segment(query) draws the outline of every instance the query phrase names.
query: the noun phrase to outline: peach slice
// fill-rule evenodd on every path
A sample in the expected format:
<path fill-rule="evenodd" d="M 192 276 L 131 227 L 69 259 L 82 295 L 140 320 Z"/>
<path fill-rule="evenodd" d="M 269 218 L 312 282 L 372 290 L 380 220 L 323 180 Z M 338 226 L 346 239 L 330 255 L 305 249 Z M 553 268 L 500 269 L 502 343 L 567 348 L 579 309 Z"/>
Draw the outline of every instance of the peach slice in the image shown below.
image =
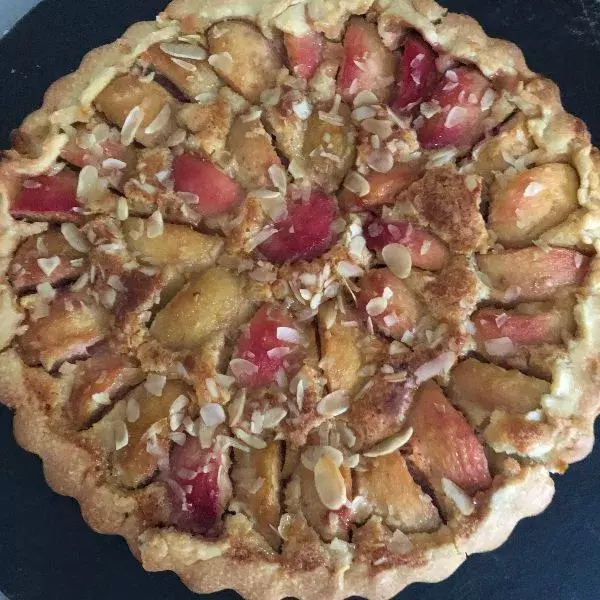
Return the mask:
<path fill-rule="evenodd" d="M 289 62 L 295 75 L 307 80 L 311 79 L 317 70 L 323 59 L 325 47 L 325 39 L 322 33 L 312 30 L 307 33 L 299 36 L 297 36 L 287 33 L 284 34 L 284 42 L 287 52 Z"/>
<path fill-rule="evenodd" d="M 177 349 L 189 349 L 197 347 L 212 333 L 220 329 L 229 330 L 241 324 L 248 313 L 251 304 L 245 296 L 243 280 L 221 267 L 213 267 L 196 277 L 167 304 L 156 316 L 151 328 L 151 333 L 167 347 Z"/>
<path fill-rule="evenodd" d="M 532 168 L 518 174 L 504 186 L 497 183 L 492 186 L 489 219 L 489 225 L 496 234 L 499 242 L 508 247 L 518 247 L 528 245 L 545 231 L 561 223 L 579 206 L 577 196 L 579 185 L 579 178 L 574 168 L 569 165 L 557 163 L 551 163 Z"/>
<path fill-rule="evenodd" d="M 263 304 L 247 325 L 237 342 L 230 368 L 233 374 L 243 387 L 263 387 L 275 382 L 277 376 L 280 371 L 291 374 L 297 370 L 299 366 L 298 362 L 302 354 L 300 345 L 302 341 L 301 333 L 288 313 L 275 305 Z"/>
<path fill-rule="evenodd" d="M 173 174 L 176 191 L 190 193 L 198 197 L 198 203 L 194 205 L 195 209 L 202 214 L 209 216 L 221 214 L 231 211 L 243 200 L 243 192 L 239 184 L 217 168 L 213 163 L 202 157 L 185 153 L 176 157 L 173 163 Z"/>
<path fill-rule="evenodd" d="M 209 57 L 209 61 L 218 74 L 236 91 L 242 95 L 253 104 L 259 104 L 261 91 L 274 87 L 277 75 L 283 65 L 281 58 L 273 45 L 251 24 L 241 21 L 232 20 L 214 25 L 207 32 L 207 38 L 210 52 L 213 57 Z"/>
<path fill-rule="evenodd" d="M 436 65 L 436 53 L 421 37 L 415 34 L 409 34 L 404 43 L 402 57 L 398 64 L 397 75 L 397 88 L 395 98 L 391 105 L 392 109 L 400 113 L 407 112 L 414 112 L 418 105 L 429 97 L 436 83 L 440 77 Z"/>
<path fill-rule="evenodd" d="M 423 147 L 427 149 L 433 149 L 451 146 L 456 147 L 460 150 L 469 149 L 483 136 L 485 129 L 485 118 L 490 113 L 491 102 L 487 105 L 486 100 L 489 95 L 490 85 L 487 79 L 477 70 L 467 67 L 459 67 L 452 70 L 448 70 L 436 86 L 431 95 L 430 102 L 439 107 L 439 111 L 425 119 L 417 131 L 418 138 Z"/>
<path fill-rule="evenodd" d="M 573 249 L 556 247 L 545 249 L 535 246 L 477 256 L 478 268 L 486 277 L 493 291 L 493 299 L 505 302 L 513 302 L 519 300 L 541 300 L 553 296 L 560 287 L 571 285 L 581 285 L 587 274 L 590 262 L 589 258 Z"/>
<path fill-rule="evenodd" d="M 228 101 L 220 97 L 209 103 L 185 104 L 177 114 L 177 121 L 180 126 L 191 132 L 186 138 L 186 147 L 190 150 L 208 157 L 218 157 L 225 149 L 232 122 L 232 110 Z"/>
<path fill-rule="evenodd" d="M 434 531 L 438 528 L 441 522 L 438 512 L 431 499 L 414 481 L 409 472 L 404 458 L 398 451 L 375 459 L 368 459 L 365 469 L 356 471 L 356 494 L 363 497 L 373 513 L 384 518 L 387 524 L 406 533 Z"/>
<path fill-rule="evenodd" d="M 388 244 L 395 243 L 404 245 L 408 250 L 411 256 L 413 266 L 423 269 L 437 271 L 443 268 L 449 257 L 449 251 L 447 247 L 440 239 L 423 228 L 408 221 L 396 221 L 386 222 L 379 220 L 375 220 L 368 225 L 365 232 L 365 238 L 369 249 L 379 252 Z"/>
<path fill-rule="evenodd" d="M 264 128 L 260 119 L 249 119 L 249 114 L 238 116 L 234 122 L 229 133 L 227 144 L 228 149 L 235 161 L 236 167 L 236 177 L 243 187 L 250 189 L 269 187 L 273 185 L 269 173 L 269 167 L 281 164 L 270 137 Z"/>
<path fill-rule="evenodd" d="M 103 353 L 92 356 L 89 360 L 78 363 L 74 376 L 74 382 L 69 399 L 69 411 L 76 427 L 81 428 L 85 427 L 117 396 L 127 389 L 140 383 L 143 377 L 141 370 L 135 367 L 134 363 L 126 357 Z M 98 393 L 102 398 L 102 402 L 97 402 L 94 397 Z"/>
<path fill-rule="evenodd" d="M 432 382 L 428 382 L 418 390 L 414 406 L 408 417 L 408 422 L 413 428 L 414 432 L 410 442 L 412 453 L 410 459 L 421 472 L 437 487 L 442 478 L 447 478 L 469 494 L 473 494 L 490 486 L 491 480 L 486 457 L 483 447 L 465 419 L 452 405 L 443 394 L 440 388 Z"/>
<path fill-rule="evenodd" d="M 80 206 L 77 197 L 78 176 L 70 169 L 64 169 L 54 176 L 42 175 L 25 180 L 22 189 L 10 208 L 11 215 L 18 218 L 27 218 L 32 220 L 53 221 L 74 221 L 78 218 L 75 209 Z"/>
<path fill-rule="evenodd" d="M 397 277 L 387 268 L 370 270 L 358 283 L 360 290 L 357 295 L 358 308 L 366 315 L 370 316 L 376 328 L 386 335 L 400 340 L 404 333 L 414 328 L 422 314 L 422 306 L 415 294 L 402 280 Z"/>
<path fill-rule="evenodd" d="M 368 90 L 373 92 L 382 103 L 387 102 L 391 89 L 391 85 L 394 81 L 395 61 L 394 55 L 384 45 L 378 33 L 376 25 L 368 22 L 364 18 L 354 17 L 350 19 L 345 33 L 343 42 L 344 50 L 344 57 L 338 77 L 338 90 L 345 101 L 351 101 L 357 93 Z"/>
<path fill-rule="evenodd" d="M 550 393 L 550 385 L 546 381 L 522 374 L 519 370 L 508 370 L 496 365 L 480 362 L 472 357 L 458 364 L 452 371 L 448 388 L 448 394 L 453 403 L 466 411 L 473 425 L 479 426 L 485 418 L 494 410 L 500 410 L 513 413 L 524 414 L 539 408 L 542 395 Z"/>
<path fill-rule="evenodd" d="M 84 255 L 73 248 L 58 229 L 49 229 L 48 231 L 26 239 L 19 247 L 15 253 L 8 269 L 9 279 L 16 292 L 20 293 L 34 289 L 40 283 L 47 281 L 54 285 L 77 278 L 86 268 L 86 262 L 83 258 Z"/>

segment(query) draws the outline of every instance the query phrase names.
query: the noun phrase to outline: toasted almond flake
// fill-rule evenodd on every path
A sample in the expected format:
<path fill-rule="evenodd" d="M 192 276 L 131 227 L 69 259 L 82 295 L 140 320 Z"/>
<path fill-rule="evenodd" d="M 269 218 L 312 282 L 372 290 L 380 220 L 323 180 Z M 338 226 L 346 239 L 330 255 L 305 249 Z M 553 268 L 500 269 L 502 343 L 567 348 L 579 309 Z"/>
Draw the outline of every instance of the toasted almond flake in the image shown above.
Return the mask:
<path fill-rule="evenodd" d="M 247 252 L 251 252 L 259 246 L 277 232 L 276 228 L 270 225 L 268 225 L 261 230 L 256 234 L 247 240 L 244 246 L 244 250 Z"/>
<path fill-rule="evenodd" d="M 357 172 L 353 170 L 349 171 L 344 180 L 343 184 L 345 188 L 362 198 L 369 194 L 370 190 L 370 185 L 367 179 Z M 345 221 L 344 224 L 345 227 Z"/>
<path fill-rule="evenodd" d="M 149 373 L 144 383 L 145 390 L 152 395 L 159 397 L 162 395 L 164 387 L 166 383 L 166 376 L 156 373 Z"/>
<path fill-rule="evenodd" d="M 100 296 L 100 301 L 102 305 L 106 308 L 113 308 L 116 301 L 116 290 L 110 288 L 103 291 Z"/>
<path fill-rule="evenodd" d="M 305 390 L 305 383 L 303 379 L 299 378 L 297 382 L 296 389 L 296 403 L 299 410 L 302 411 L 303 407 L 304 394 Z"/>
<path fill-rule="evenodd" d="M 119 171 L 124 169 L 127 165 L 127 163 L 121 160 L 114 158 L 106 158 L 102 163 L 102 169 L 109 171 Z"/>
<path fill-rule="evenodd" d="M 323 455 L 328 455 L 337 467 L 343 465 L 344 457 L 340 450 L 327 444 L 323 445 L 317 446 L 307 446 L 300 456 L 301 463 L 304 467 L 310 470 L 314 470 L 316 463 Z"/>
<path fill-rule="evenodd" d="M 336 271 L 339 276 L 346 278 L 360 277 L 365 274 L 363 269 L 357 265 L 354 264 L 347 261 L 340 261 L 336 266 Z"/>
<path fill-rule="evenodd" d="M 448 371 L 451 367 L 456 359 L 456 353 L 449 351 L 441 354 L 436 358 L 421 365 L 414 373 L 417 386 L 435 376 L 439 375 Z"/>
<path fill-rule="evenodd" d="M 118 275 L 114 274 L 109 276 L 107 282 L 109 286 L 119 292 L 127 292 L 126 288 L 123 284 L 121 279 Z"/>
<path fill-rule="evenodd" d="M 348 468 L 353 469 L 354 469 L 359 465 L 360 459 L 360 455 L 356 454 L 355 454 L 345 457 L 342 464 Z"/>
<path fill-rule="evenodd" d="M 345 123 L 343 118 L 337 114 L 332 114 L 331 112 L 327 112 L 320 110 L 318 113 L 319 119 L 327 123 L 337 127 L 344 127 Z"/>
<path fill-rule="evenodd" d="M 182 426 L 185 414 L 181 412 L 174 412 L 169 415 L 169 427 L 171 431 L 176 431 Z"/>
<path fill-rule="evenodd" d="M 56 290 L 53 289 L 52 285 L 48 282 L 44 282 L 36 285 L 36 291 L 43 300 L 50 301 L 54 299 L 56 295 Z"/>
<path fill-rule="evenodd" d="M 263 439 L 255 435 L 250 434 L 243 430 L 239 428 L 234 428 L 234 435 L 249 447 L 257 449 L 262 449 L 266 448 L 267 444 Z"/>
<path fill-rule="evenodd" d="M 347 499 L 345 482 L 338 467 L 329 455 L 323 455 L 317 461 L 314 468 L 314 478 L 316 490 L 319 497 L 324 506 L 331 510 L 337 510 L 343 506 Z"/>
<path fill-rule="evenodd" d="M 368 153 L 366 158 L 366 162 L 369 167 L 375 171 L 381 173 L 388 173 L 392 168 L 394 164 L 394 160 L 392 154 L 386 149 L 380 149 L 378 150 L 374 150 Z"/>
<path fill-rule="evenodd" d="M 388 120 L 383 120 L 371 118 L 367 118 L 361 122 L 362 129 L 370 133 L 378 136 L 381 140 L 385 140 L 391 136 L 393 132 L 392 126 L 392 122 Z"/>
<path fill-rule="evenodd" d="M 57 256 L 53 256 L 48 258 L 41 258 L 37 259 L 37 263 L 40 269 L 46 276 L 50 276 L 61 264 L 61 259 Z"/>
<path fill-rule="evenodd" d="M 242 417 L 245 408 L 246 400 L 246 395 L 245 390 L 241 390 L 227 407 L 228 416 L 229 422 L 230 427 L 234 427 L 239 422 Z"/>
<path fill-rule="evenodd" d="M 307 99 L 303 99 L 299 102 L 292 103 L 292 109 L 294 113 L 300 120 L 305 121 L 311 116 L 312 112 L 312 106 Z"/>
<path fill-rule="evenodd" d="M 410 439 L 413 434 L 413 428 L 409 426 L 406 430 L 398 434 L 385 439 L 377 444 L 367 451 L 362 453 L 366 457 L 372 458 L 391 454 L 406 444 Z"/>
<path fill-rule="evenodd" d="M 269 167 L 268 172 L 271 180 L 274 186 L 284 195 L 287 187 L 287 181 L 286 174 L 284 169 L 281 165 L 277 164 L 273 164 Z"/>
<path fill-rule="evenodd" d="M 377 97 L 372 91 L 368 90 L 364 90 L 356 94 L 353 100 L 353 106 L 356 107 L 378 104 L 379 101 Z"/>
<path fill-rule="evenodd" d="M 468 112 L 466 108 L 459 106 L 453 106 L 448 113 L 445 120 L 444 127 L 449 129 L 457 126 L 463 123 L 467 116 Z"/>
<path fill-rule="evenodd" d="M 299 344 L 301 341 L 301 336 L 300 332 L 296 329 L 288 327 L 277 327 L 276 334 L 277 339 L 284 342 L 288 343 Z"/>
<path fill-rule="evenodd" d="M 235 358 L 230 361 L 229 366 L 232 373 L 237 379 L 252 375 L 258 372 L 258 367 L 254 364 L 246 359 L 240 358 Z"/>
<path fill-rule="evenodd" d="M 129 441 L 129 437 L 127 427 L 124 421 L 119 420 L 114 422 L 113 427 L 115 446 L 115 450 L 118 451 L 123 448 L 126 447 Z"/>
<path fill-rule="evenodd" d="M 404 533 L 400 529 L 396 529 L 392 535 L 391 539 L 388 541 L 387 546 L 388 550 L 394 554 L 402 556 L 407 554 L 411 552 L 413 548 L 413 544 L 409 537 Z"/>
<path fill-rule="evenodd" d="M 442 476 L 441 483 L 443 492 L 448 498 L 452 500 L 462 515 L 469 516 L 474 512 L 475 508 L 473 501 L 460 487 L 450 480 Z"/>
<path fill-rule="evenodd" d="M 511 339 L 507 337 L 501 337 L 496 339 L 486 340 L 484 343 L 485 351 L 491 356 L 499 356 L 497 357 L 509 356 L 515 353 L 516 347 Z"/>
<path fill-rule="evenodd" d="M 43 186 L 40 182 L 28 179 L 27 179 L 23 182 L 22 187 L 25 189 L 38 189 Z"/>
<path fill-rule="evenodd" d="M 366 306 L 366 311 L 369 316 L 373 317 L 378 316 L 382 314 L 386 311 L 388 306 L 388 300 L 382 297 L 376 297 L 369 300 Z"/>
<path fill-rule="evenodd" d="M 281 407 L 275 407 L 265 411 L 263 418 L 263 428 L 268 429 L 272 429 L 276 427 L 287 415 L 287 410 Z"/>
<path fill-rule="evenodd" d="M 211 378 L 207 378 L 206 380 L 205 378 L 205 385 L 211 397 L 216 398 L 220 396 L 219 390 L 217 385 L 215 379 Z"/>
<path fill-rule="evenodd" d="M 180 446 L 184 445 L 186 441 L 186 433 L 182 432 L 175 431 L 170 433 L 169 438 L 176 444 Z"/>
<path fill-rule="evenodd" d="M 485 111 L 489 110 L 492 106 L 494 102 L 495 98 L 495 92 L 490 88 L 488 88 L 483 95 L 480 102 L 481 110 Z M 522 130 L 518 130 L 519 133 Z"/>
<path fill-rule="evenodd" d="M 291 348 L 285 347 L 274 347 L 276 348 L 268 349 L 267 354 L 268 358 L 278 360 L 283 358 L 292 352 Z"/>
<path fill-rule="evenodd" d="M 77 189 L 77 198 L 88 198 L 97 187 L 99 178 L 98 172 L 97 168 L 91 165 L 85 165 L 79 173 Z"/>
<path fill-rule="evenodd" d="M 38 253 L 42 254 L 46 254 L 48 253 L 48 249 L 45 243 L 45 240 L 43 235 L 41 235 L 36 238 L 36 248 Z"/>
<path fill-rule="evenodd" d="M 131 109 L 124 122 L 121 132 L 121 142 L 124 146 L 128 146 L 133 142 L 138 131 L 143 121 L 145 115 L 143 110 L 140 106 L 136 106 Z"/>
<path fill-rule="evenodd" d="M 172 111 L 169 104 L 165 104 L 161 109 L 155 118 L 145 129 L 145 133 L 148 135 L 152 135 L 161 132 L 168 124 L 170 120 Z"/>
<path fill-rule="evenodd" d="M 171 57 L 170 59 L 172 63 L 186 71 L 192 73 L 198 70 L 196 65 L 192 63 L 182 59 L 174 57 Z"/>
<path fill-rule="evenodd" d="M 136 397 L 132 396 L 127 400 L 126 409 L 126 418 L 128 422 L 133 423 L 139 420 L 140 414 L 140 407 L 139 402 Z"/>
<path fill-rule="evenodd" d="M 410 275 L 412 268 L 412 258 L 409 250 L 402 244 L 393 243 L 385 246 L 382 250 L 382 256 L 386 265 L 395 276 L 401 279 L 405 279 Z"/>
<path fill-rule="evenodd" d="M 376 113 L 375 109 L 371 106 L 359 106 L 352 111 L 352 115 L 353 119 L 359 122 L 375 117 Z"/>
<path fill-rule="evenodd" d="M 214 403 L 210 403 L 203 406 L 200 410 L 200 414 L 205 425 L 211 427 L 215 427 L 225 422 L 226 418 L 225 412 L 223 408 L 220 404 Z"/>
<path fill-rule="evenodd" d="M 83 272 L 80 276 L 71 286 L 70 289 L 75 292 L 83 290 L 89 282 L 90 276 L 88 272 Z"/>
<path fill-rule="evenodd" d="M 208 63 L 216 70 L 221 72 L 225 74 L 229 74 L 233 67 L 233 59 L 232 55 L 228 52 L 223 52 L 221 53 L 213 54 L 208 57 Z"/>
<path fill-rule="evenodd" d="M 349 409 L 350 403 L 349 393 L 345 390 L 337 390 L 330 393 L 323 397 L 317 406 L 317 413 L 327 418 L 331 418 L 345 413 Z"/>
<path fill-rule="evenodd" d="M 533 181 L 528 184 L 523 193 L 523 197 L 531 197 L 536 195 L 540 193 L 544 189 L 543 185 L 536 181 Z"/>
<path fill-rule="evenodd" d="M 116 216 L 119 221 L 124 221 L 128 219 L 129 215 L 129 208 L 127 200 L 125 197 L 120 197 L 117 199 L 116 210 Z"/>
<path fill-rule="evenodd" d="M 162 215 L 159 210 L 155 210 L 150 216 L 147 220 L 146 235 L 150 239 L 158 237 L 162 235 L 164 230 L 164 223 Z"/>
<path fill-rule="evenodd" d="M 194 60 L 206 60 L 207 56 L 206 50 L 200 46 L 195 45 L 188 43 L 162 43 L 159 48 L 165 53 L 173 57 Z"/>
<path fill-rule="evenodd" d="M 100 392 L 92 394 L 92 401 L 94 404 L 101 405 L 109 405 L 111 404 L 111 400 L 109 395 L 108 392 Z"/>
<path fill-rule="evenodd" d="M 70 375 L 74 373 L 77 369 L 77 366 L 74 364 L 69 362 L 65 362 L 60 365 L 58 372 L 62 375 Z"/>

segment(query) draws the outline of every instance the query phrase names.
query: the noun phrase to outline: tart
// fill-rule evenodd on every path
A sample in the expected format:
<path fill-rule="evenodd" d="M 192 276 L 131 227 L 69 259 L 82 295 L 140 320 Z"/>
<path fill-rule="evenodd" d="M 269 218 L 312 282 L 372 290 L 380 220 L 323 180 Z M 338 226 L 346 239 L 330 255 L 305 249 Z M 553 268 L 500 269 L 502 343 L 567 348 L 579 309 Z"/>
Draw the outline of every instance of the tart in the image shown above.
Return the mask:
<path fill-rule="evenodd" d="M 15 437 L 24 448 L 41 456 L 51 488 L 79 500 L 84 518 L 96 531 L 122 535 L 147 571 L 174 570 L 194 592 L 233 588 L 247 599 L 390 597 L 411 583 L 440 581 L 472 554 L 502 545 L 520 519 L 542 512 L 553 497 L 552 477 L 591 452 L 599 395 L 597 337 L 600 331 L 597 248 L 600 231 L 599 156 L 583 123 L 563 110 L 556 85 L 530 71 L 515 45 L 488 37 L 470 17 L 449 13 L 431 0 L 261 1 L 174 0 L 155 21 L 135 24 L 115 43 L 90 52 L 77 71 L 52 85 L 40 109 L 25 119 L 0 165 L 0 400 L 15 411 Z"/>

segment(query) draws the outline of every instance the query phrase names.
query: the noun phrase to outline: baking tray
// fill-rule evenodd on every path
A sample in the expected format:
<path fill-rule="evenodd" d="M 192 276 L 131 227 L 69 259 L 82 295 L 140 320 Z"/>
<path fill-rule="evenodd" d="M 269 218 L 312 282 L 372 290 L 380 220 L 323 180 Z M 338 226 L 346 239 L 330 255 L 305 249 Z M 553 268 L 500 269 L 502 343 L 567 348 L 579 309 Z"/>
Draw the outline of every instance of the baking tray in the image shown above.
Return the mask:
<path fill-rule="evenodd" d="M 12 439 L 10 412 L 2 407 L 0 411 L 0 590 L 11 600 L 191 600 L 195 598 L 172 573 L 145 573 L 121 538 L 97 535 L 84 524 L 75 501 L 53 494 L 44 481 L 39 459 L 19 448 Z M 400 594 L 401 600 L 598 600 L 600 596 L 600 447 L 584 462 L 573 466 L 564 476 L 557 478 L 556 498 L 544 515 L 521 522 L 507 543 L 495 552 L 473 556 L 448 580 L 436 585 L 415 584 Z M 75 68 L 86 51 L 116 38 L 133 21 L 153 18 L 167 0 L 44 0 L 0 41 L 0 147 L 7 147 L 10 130 L 39 105 L 42 94 L 52 81 Z M 586 121 L 596 141 L 600 144 L 600 3 L 596 0 L 447 0 L 443 3 L 453 11 L 465 12 L 477 18 L 490 34 L 515 41 L 524 51 L 530 67 L 551 77 L 561 87 L 566 108 Z M 232 600 L 240 597 L 230 591 L 211 595 L 209 600 Z M 0 11 L 10 3 L 21 0 L 0 0 Z"/>

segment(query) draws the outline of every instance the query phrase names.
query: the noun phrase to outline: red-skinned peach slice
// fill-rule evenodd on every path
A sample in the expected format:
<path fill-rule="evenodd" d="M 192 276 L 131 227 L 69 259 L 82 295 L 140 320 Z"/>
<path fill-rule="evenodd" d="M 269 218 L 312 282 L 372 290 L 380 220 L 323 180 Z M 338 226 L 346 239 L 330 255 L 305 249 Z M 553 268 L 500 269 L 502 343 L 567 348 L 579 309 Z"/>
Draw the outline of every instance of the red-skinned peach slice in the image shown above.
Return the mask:
<path fill-rule="evenodd" d="M 559 287 L 570 285 L 582 285 L 589 268 L 590 258 L 570 248 L 551 248 L 545 249 L 535 246 L 525 248 L 477 256 L 479 269 L 485 276 L 493 291 L 493 299 L 505 302 L 513 302 L 519 300 L 541 300 L 552 296 Z"/>
<path fill-rule="evenodd" d="M 302 36 L 296 36 L 288 33 L 284 34 L 284 41 L 287 52 L 289 62 L 295 75 L 304 79 L 308 80 L 312 78 L 323 59 L 325 47 L 325 40 L 323 34 L 316 31 L 312 30 Z"/>
<path fill-rule="evenodd" d="M 173 172 L 176 191 L 195 194 L 199 199 L 199 203 L 194 208 L 199 212 L 208 216 L 212 216 L 225 213 L 234 209 L 243 200 L 243 192 L 240 186 L 208 160 L 202 157 L 184 153 L 174 159 Z"/>
<path fill-rule="evenodd" d="M 501 338 L 508 338 L 515 344 L 536 344 L 549 343 L 556 344 L 562 342 L 562 333 L 565 329 L 565 320 L 558 310 L 529 314 L 521 314 L 516 311 L 506 311 L 490 308 L 485 308 L 478 311 L 471 317 L 476 329 L 475 336 L 476 342 L 484 342 Z"/>
<path fill-rule="evenodd" d="M 258 247 L 260 252 L 271 261 L 280 262 L 312 259 L 318 257 L 330 248 L 334 241 L 334 235 L 332 231 L 332 224 L 337 214 L 337 205 L 334 197 L 317 190 L 313 190 L 307 202 L 288 200 L 288 215 L 274 224 L 277 231 Z"/>
<path fill-rule="evenodd" d="M 338 77 L 338 91 L 344 100 L 349 101 L 359 92 L 368 90 L 374 92 L 382 103 L 387 101 L 394 77 L 395 59 L 393 55 L 384 45 L 378 33 L 375 25 L 359 17 L 355 17 L 350 20 L 343 40 L 344 52 L 344 57 Z"/>
<path fill-rule="evenodd" d="M 456 69 L 447 71 L 432 92 L 431 101 L 439 103 L 440 111 L 424 121 L 417 131 L 418 139 L 424 148 L 431 149 L 452 146 L 460 149 L 471 148 L 484 134 L 484 119 L 489 113 L 489 107 L 482 100 L 486 91 L 490 89 L 488 80 L 477 70 L 467 67 L 460 67 Z"/>
<path fill-rule="evenodd" d="M 453 482 L 466 492 L 472 494 L 489 486 L 491 482 L 487 461 L 483 447 L 463 416 L 456 410 L 443 394 L 440 388 L 432 382 L 427 382 L 417 393 L 416 400 L 407 422 L 413 427 L 414 432 L 410 442 L 412 450 L 411 460 L 424 475 L 436 485 L 441 478 L 446 478 Z"/>
<path fill-rule="evenodd" d="M 230 368 L 232 372 L 243 387 L 258 387 L 270 385 L 275 381 L 280 370 L 290 374 L 292 369 L 297 368 L 300 353 L 301 332 L 295 328 L 293 320 L 283 309 L 271 304 L 262 305 L 248 324 L 238 340 Z"/>
<path fill-rule="evenodd" d="M 423 168 L 421 162 L 395 164 L 388 173 L 370 172 L 365 178 L 369 184 L 369 193 L 361 197 L 345 188 L 340 192 L 339 197 L 341 204 L 349 210 L 361 210 L 393 203 L 399 193 L 405 190 L 422 176 Z"/>
<path fill-rule="evenodd" d="M 407 37 L 404 44 L 402 57 L 398 64 L 397 73 L 397 86 L 396 95 L 391 107 L 396 112 L 413 112 L 420 103 L 428 98 L 440 76 L 436 66 L 436 54 L 433 50 L 420 36 L 413 34 Z"/>
<path fill-rule="evenodd" d="M 65 169 L 54 176 L 42 175 L 28 179 L 23 182 L 23 187 L 11 207 L 11 214 L 15 217 L 21 217 L 44 220 L 59 221 L 75 221 L 77 216 L 73 209 L 78 208 L 77 193 L 78 176 L 72 171 Z"/>
<path fill-rule="evenodd" d="M 405 283 L 386 268 L 370 270 L 358 283 L 360 290 L 357 295 L 358 307 L 367 315 L 371 317 L 374 325 L 384 334 L 395 338 L 400 339 L 404 333 L 413 329 L 417 323 L 422 313 L 422 308 L 416 296 Z"/>
<path fill-rule="evenodd" d="M 436 271 L 441 269 L 447 261 L 449 254 L 447 246 L 438 238 L 424 229 L 408 221 L 402 221 L 384 222 L 380 220 L 375 220 L 366 227 L 365 238 L 369 249 L 379 252 L 387 245 L 393 243 L 402 244 L 409 250 L 413 266 L 423 269 Z"/>
<path fill-rule="evenodd" d="M 183 492 L 184 496 L 177 519 L 180 525 L 202 535 L 213 536 L 219 533 L 221 516 L 228 499 L 228 491 L 224 489 L 219 479 L 219 473 L 224 463 L 223 456 L 218 452 L 211 449 L 202 449 L 198 438 L 188 437 L 182 446 L 175 446 L 172 451 L 170 461 L 170 468 L 171 476 Z M 182 499 L 178 494 L 173 503 L 181 503 Z"/>
<path fill-rule="evenodd" d="M 499 242 L 505 246 L 524 246 L 529 244 L 545 231 L 561 223 L 579 206 L 577 196 L 579 178 L 574 168 L 569 165 L 558 163 L 550 163 L 533 168 L 518 174 L 505 185 L 496 184 L 492 186 L 489 219 L 490 228 L 495 232 Z"/>

